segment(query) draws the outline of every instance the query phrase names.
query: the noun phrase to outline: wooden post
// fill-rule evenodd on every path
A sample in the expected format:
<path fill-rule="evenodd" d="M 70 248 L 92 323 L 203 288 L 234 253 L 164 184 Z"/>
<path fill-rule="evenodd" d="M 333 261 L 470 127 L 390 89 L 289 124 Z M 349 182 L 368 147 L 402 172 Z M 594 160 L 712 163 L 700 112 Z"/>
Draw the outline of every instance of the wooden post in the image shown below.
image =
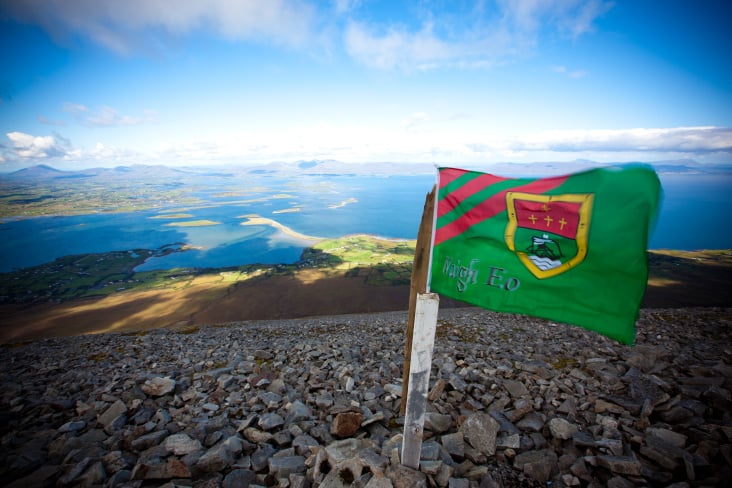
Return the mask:
<path fill-rule="evenodd" d="M 419 469 L 424 421 L 427 408 L 427 398 L 439 304 L 439 295 L 431 293 L 418 295 L 416 300 L 414 333 L 412 349 L 412 360 L 409 375 L 409 391 L 406 400 L 406 413 L 403 438 L 401 464 L 414 469 Z"/>
<path fill-rule="evenodd" d="M 411 358 L 412 341 L 415 317 L 415 309 L 418 294 L 426 292 L 429 260 L 431 245 L 435 196 L 436 190 L 434 186 L 426 196 L 422 217 L 417 238 L 412 270 L 410 291 L 408 321 L 405 342 L 405 357 L 402 381 L 402 401 L 400 407 L 400 415 L 404 415 L 406 411 L 406 403 L 408 392 Z"/>

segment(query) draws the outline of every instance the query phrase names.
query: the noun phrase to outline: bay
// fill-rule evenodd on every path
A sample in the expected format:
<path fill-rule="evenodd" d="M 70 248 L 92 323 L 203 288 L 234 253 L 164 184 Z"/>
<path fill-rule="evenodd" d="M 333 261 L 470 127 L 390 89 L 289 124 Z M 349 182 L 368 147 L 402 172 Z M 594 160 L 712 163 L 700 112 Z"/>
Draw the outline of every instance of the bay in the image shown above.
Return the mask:
<path fill-rule="evenodd" d="M 136 212 L 44 217 L 5 221 L 0 226 L 0 272 L 47 263 L 61 256 L 138 249 L 157 249 L 172 245 L 182 251 L 150 259 L 137 270 L 166 269 L 181 267 L 213 268 L 256 263 L 268 264 L 296 262 L 303 249 L 314 242 L 306 237 L 333 238 L 351 234 L 369 234 L 387 238 L 412 239 L 416 237 L 425 197 L 435 181 L 433 175 L 376 177 L 360 176 L 308 175 L 295 178 L 260 178 L 239 184 L 263 187 L 242 198 L 226 194 L 221 187 L 200 186 L 196 194 L 203 203 L 192 207 L 177 206 L 174 202 L 164 208 Z M 726 174 L 661 174 L 665 199 L 648 248 L 687 250 L 732 248 L 732 226 L 726 224 L 732 212 L 732 175 Z M 267 224 L 241 225 L 254 215 L 273 220 L 301 235 L 294 235 Z M 216 225 L 179 226 L 186 222 L 209 221 Z"/>

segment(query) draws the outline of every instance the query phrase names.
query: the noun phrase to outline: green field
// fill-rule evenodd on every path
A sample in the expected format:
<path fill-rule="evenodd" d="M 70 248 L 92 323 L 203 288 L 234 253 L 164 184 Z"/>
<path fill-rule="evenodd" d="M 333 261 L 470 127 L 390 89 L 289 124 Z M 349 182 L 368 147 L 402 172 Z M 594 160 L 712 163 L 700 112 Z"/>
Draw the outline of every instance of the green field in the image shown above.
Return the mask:
<path fill-rule="evenodd" d="M 323 240 L 304 250 L 299 261 L 292 264 L 263 265 L 253 264 L 217 269 L 184 268 L 138 272 L 133 270 L 150 257 L 183 251 L 185 247 L 167 247 L 155 250 L 143 249 L 97 254 L 88 254 L 62 257 L 50 263 L 0 274 L 0 304 L 34 304 L 104 296 L 132 291 L 159 289 L 179 290 L 195 284 L 208 283 L 234 284 L 259 276 L 293 275 L 302 270 L 312 269 L 326 271 L 328 275 L 360 278 L 367 284 L 375 286 L 409 285 L 416 241 L 412 240 L 385 240 L 366 235 L 352 235 L 336 239 Z M 679 287 L 679 293 L 690 295 L 694 286 L 708 286 L 723 293 L 732 259 L 731 251 L 650 251 L 649 256 L 650 273 L 649 286 L 672 291 Z"/>
<path fill-rule="evenodd" d="M 222 269 L 177 269 L 137 272 L 133 270 L 150 257 L 181 251 L 169 247 L 157 250 L 139 249 L 120 252 L 66 256 L 49 263 L 0 274 L 0 303 L 28 303 L 57 302 L 89 297 L 98 297 L 135 290 L 170 288 L 180 289 L 188 280 L 210 277 L 232 283 L 248 279 L 255 275 L 274 275 L 291 274 L 299 270 L 309 268 L 339 271 L 351 276 L 360 276 L 369 284 L 378 285 L 409 284 L 415 241 L 395 241 L 378 239 L 370 236 L 358 235 L 323 241 L 304 251 L 299 262 L 287 265 L 264 265 L 254 264 Z"/>

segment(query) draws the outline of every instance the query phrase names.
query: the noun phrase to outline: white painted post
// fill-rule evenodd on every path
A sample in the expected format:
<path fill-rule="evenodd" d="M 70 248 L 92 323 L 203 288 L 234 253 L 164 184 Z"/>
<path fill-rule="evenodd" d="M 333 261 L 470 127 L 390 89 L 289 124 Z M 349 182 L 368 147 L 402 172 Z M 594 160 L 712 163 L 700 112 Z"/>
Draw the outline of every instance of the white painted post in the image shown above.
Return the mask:
<path fill-rule="evenodd" d="M 424 421 L 426 411 L 429 382 L 439 303 L 439 295 L 431 293 L 417 294 L 410 365 L 408 395 L 406 399 L 406 414 L 405 418 L 401 460 L 402 464 L 414 469 L 418 469 L 421 450 Z"/>

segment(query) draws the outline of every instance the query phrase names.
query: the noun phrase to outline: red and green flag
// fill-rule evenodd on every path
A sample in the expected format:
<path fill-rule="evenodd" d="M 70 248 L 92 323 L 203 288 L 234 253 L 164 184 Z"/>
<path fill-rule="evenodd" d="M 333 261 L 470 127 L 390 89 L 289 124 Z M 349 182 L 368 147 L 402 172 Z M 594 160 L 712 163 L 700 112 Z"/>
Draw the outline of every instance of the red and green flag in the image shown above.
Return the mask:
<path fill-rule="evenodd" d="M 444 296 L 496 311 L 525 314 L 576 325 L 593 330 L 627 344 L 634 343 L 635 323 L 646 287 L 648 274 L 646 250 L 650 230 L 660 202 L 661 186 L 656 173 L 647 166 L 627 166 L 619 168 L 594 169 L 564 176 L 545 178 L 506 178 L 484 173 L 452 168 L 439 168 L 439 176 L 430 277 L 430 289 Z"/>

